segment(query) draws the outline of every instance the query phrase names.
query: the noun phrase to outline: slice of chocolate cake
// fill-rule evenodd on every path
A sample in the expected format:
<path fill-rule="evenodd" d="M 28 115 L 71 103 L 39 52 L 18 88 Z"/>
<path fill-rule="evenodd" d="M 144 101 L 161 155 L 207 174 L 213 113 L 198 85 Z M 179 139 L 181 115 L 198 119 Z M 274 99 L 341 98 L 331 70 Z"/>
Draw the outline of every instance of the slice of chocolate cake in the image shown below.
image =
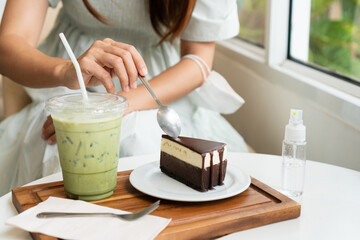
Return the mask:
<path fill-rule="evenodd" d="M 227 152 L 226 145 L 227 144 L 200 139 L 184 137 L 179 137 L 175 139 L 163 134 L 161 142 L 161 148 L 160 167 L 162 172 L 175 179 L 195 189 L 203 192 L 213 188 L 215 185 L 223 185 L 223 181 L 225 177 L 227 164 Z"/>

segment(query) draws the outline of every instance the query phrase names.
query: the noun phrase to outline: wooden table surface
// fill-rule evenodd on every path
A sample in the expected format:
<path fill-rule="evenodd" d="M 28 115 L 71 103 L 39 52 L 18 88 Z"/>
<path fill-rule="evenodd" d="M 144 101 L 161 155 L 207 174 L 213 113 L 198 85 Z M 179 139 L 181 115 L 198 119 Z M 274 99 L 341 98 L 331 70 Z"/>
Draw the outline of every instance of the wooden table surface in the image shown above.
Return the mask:
<path fill-rule="evenodd" d="M 352 239 L 359 239 L 360 233 L 360 172 L 307 160 L 305 183 L 305 188 L 303 196 L 293 199 L 301 204 L 301 216 L 297 218 L 238 232 L 222 237 L 221 240 L 238 239 Z M 241 153 L 229 153 L 229 162 L 238 166 L 253 177 L 270 186 L 276 188 L 280 187 L 281 173 L 281 157 L 272 155 Z M 17 214 L 17 212 L 11 201 L 11 192 L 0 198 L 0 239 L 31 239 L 30 235 L 26 232 L 9 226 L 3 225 L 6 219 Z M 150 155 L 152 156 L 143 156 L 126 158 L 120 159 L 118 170 L 123 171 L 133 169 L 146 163 L 158 160 L 158 156 Z M 37 184 L 61 180 L 61 174 L 55 174 L 36 181 L 30 184 Z"/>

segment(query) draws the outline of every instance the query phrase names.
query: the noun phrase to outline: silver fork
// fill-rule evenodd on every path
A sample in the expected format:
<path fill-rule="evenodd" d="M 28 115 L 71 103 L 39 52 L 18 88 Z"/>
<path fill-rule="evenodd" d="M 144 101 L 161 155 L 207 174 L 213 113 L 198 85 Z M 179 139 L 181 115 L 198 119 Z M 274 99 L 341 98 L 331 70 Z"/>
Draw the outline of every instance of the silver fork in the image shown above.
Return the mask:
<path fill-rule="evenodd" d="M 42 212 L 35 215 L 39 218 L 45 218 L 64 217 L 78 217 L 99 216 L 104 216 L 115 217 L 128 221 L 130 221 L 138 219 L 150 213 L 159 207 L 160 201 L 159 199 L 158 201 L 146 208 L 138 212 L 134 213 L 124 214 L 104 213 L 84 213 L 64 212 Z"/>

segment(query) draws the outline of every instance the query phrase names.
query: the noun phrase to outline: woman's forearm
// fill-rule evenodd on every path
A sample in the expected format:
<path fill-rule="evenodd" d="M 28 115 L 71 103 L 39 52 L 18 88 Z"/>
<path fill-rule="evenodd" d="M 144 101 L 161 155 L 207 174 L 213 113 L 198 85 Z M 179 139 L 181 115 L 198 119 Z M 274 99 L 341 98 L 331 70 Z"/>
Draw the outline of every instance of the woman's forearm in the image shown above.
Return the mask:
<path fill-rule="evenodd" d="M 9 35 L 0 37 L 0 72 L 14 81 L 22 85 L 30 87 L 39 88 L 62 86 L 67 86 L 68 83 L 65 77 L 66 76 L 63 70 L 65 65 L 72 65 L 71 61 L 47 56 L 32 46 L 26 41 L 20 37 L 15 35 Z"/>
<path fill-rule="evenodd" d="M 189 59 L 183 59 L 178 63 L 155 77 L 149 82 L 155 93 L 159 99 L 163 104 L 169 104 L 183 97 L 202 84 L 204 79 L 200 69 L 196 63 Z M 150 95 L 145 86 L 141 85 L 138 88 L 126 93 L 122 92 L 120 94 L 128 98 L 129 102 L 129 108 L 126 112 L 131 112 L 137 110 L 144 110 L 158 107 L 156 103 Z M 215 43 L 194 43 L 182 41 L 182 48 L 181 55 L 194 54 L 204 59 L 211 68 L 213 59 L 215 47 Z"/>
<path fill-rule="evenodd" d="M 197 87 L 201 85 L 202 81 L 202 76 L 200 70 L 197 69 L 197 65 L 194 64 L 188 60 L 182 60 L 177 64 L 152 79 L 149 83 L 162 104 L 168 104 L 173 102 L 179 99 L 187 94 Z M 129 106 L 128 113 L 136 110 L 143 110 L 155 108 L 158 106 L 144 85 L 140 85 L 136 88 L 127 93 L 123 92 L 118 93 L 128 98 L 129 102 Z"/>
<path fill-rule="evenodd" d="M 14 81 L 20 84 L 31 87 L 53 87 L 62 85 L 66 85 L 65 80 L 67 80 L 62 74 L 61 70 L 63 64 L 69 64 L 67 60 L 52 58 L 47 56 L 36 49 L 48 7 L 48 0 L 39 0 L 35 2 L 24 0 L 9 0 L 6 4 L 0 28 L 0 73 L 8 77 Z"/>

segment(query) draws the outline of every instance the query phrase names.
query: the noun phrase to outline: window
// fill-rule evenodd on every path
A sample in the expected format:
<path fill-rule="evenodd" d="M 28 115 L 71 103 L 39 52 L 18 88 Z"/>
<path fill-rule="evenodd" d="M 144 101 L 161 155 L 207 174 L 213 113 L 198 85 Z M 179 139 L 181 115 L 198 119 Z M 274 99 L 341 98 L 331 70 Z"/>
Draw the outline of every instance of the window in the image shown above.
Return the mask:
<path fill-rule="evenodd" d="M 327 73 L 339 79 L 345 80 L 354 84 L 360 86 L 360 0 L 278 0 L 274 1 L 262 0 L 237 0 L 240 23 L 240 31 L 238 38 L 245 41 L 265 49 L 269 56 L 274 56 L 271 51 L 279 51 L 282 47 L 278 46 L 288 46 L 288 49 L 274 54 L 279 56 L 283 53 L 283 57 L 302 64 L 319 71 Z M 278 27 L 279 23 L 284 26 L 289 24 L 289 30 L 285 37 L 276 37 L 276 41 L 282 41 L 275 47 L 266 44 L 274 44 L 265 39 L 271 34 L 284 34 L 283 29 Z M 269 19 L 272 19 L 279 22 L 270 25 L 276 29 L 268 29 Z M 270 6 L 275 7 L 275 10 L 266 9 Z M 269 13 L 270 18 L 266 18 Z M 289 17 L 285 16 L 289 13 Z"/>
<path fill-rule="evenodd" d="M 266 6 L 267 0 L 237 0 L 238 4 L 239 17 L 240 23 L 240 32 L 238 37 L 246 41 L 262 47 L 264 46 L 265 34 L 265 26 Z"/>
<path fill-rule="evenodd" d="M 289 58 L 296 61 L 307 64 L 317 69 L 331 74 L 360 86 L 360 2 L 356 0 L 292 0 L 291 7 L 291 21 Z"/>

